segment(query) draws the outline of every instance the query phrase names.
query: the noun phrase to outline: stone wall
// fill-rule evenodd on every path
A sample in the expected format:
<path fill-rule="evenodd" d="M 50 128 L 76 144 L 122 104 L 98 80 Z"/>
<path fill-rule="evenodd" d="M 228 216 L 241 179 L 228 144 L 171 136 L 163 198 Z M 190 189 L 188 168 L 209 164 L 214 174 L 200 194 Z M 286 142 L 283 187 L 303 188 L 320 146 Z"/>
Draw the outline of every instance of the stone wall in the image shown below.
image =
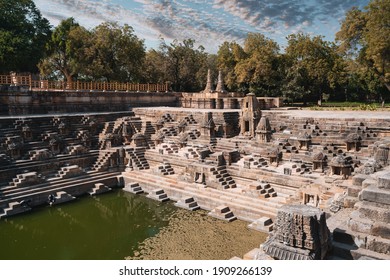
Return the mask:
<path fill-rule="evenodd" d="M 217 97 L 219 98 L 202 97 L 202 94 L 196 93 L 183 93 L 183 97 L 179 98 L 179 103 L 180 107 L 186 108 L 203 109 L 240 109 L 243 97 L 236 96 L 232 95 L 232 97 Z M 266 109 L 277 108 L 281 106 L 280 98 L 276 97 L 257 97 L 261 109 Z"/>
<path fill-rule="evenodd" d="M 0 115 L 18 115 L 35 114 L 58 113 L 81 112 L 102 112 L 125 111 L 132 107 L 157 106 L 177 106 L 179 93 L 163 92 L 155 92 L 151 93 L 141 92 L 93 92 L 85 91 L 81 92 L 47 91 L 29 91 L 19 87 L 14 87 L 11 92 L 8 88 L 2 87 L 0 90 Z"/>

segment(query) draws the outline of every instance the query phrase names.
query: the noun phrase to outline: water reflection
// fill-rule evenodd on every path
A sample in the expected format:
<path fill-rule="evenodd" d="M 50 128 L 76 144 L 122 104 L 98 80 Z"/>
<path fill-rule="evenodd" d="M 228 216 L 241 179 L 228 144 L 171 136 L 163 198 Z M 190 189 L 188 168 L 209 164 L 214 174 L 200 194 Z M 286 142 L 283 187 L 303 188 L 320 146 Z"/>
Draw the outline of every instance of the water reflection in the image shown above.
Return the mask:
<path fill-rule="evenodd" d="M 30 213 L 0 221 L 0 259 L 122 259 L 132 253 L 143 240 L 158 233 L 160 229 L 168 224 L 168 218 L 177 210 L 172 204 L 161 204 L 141 196 L 135 196 L 118 190 L 113 192 L 95 197 L 83 197 L 74 202 L 54 207 L 46 207 L 35 209 Z"/>

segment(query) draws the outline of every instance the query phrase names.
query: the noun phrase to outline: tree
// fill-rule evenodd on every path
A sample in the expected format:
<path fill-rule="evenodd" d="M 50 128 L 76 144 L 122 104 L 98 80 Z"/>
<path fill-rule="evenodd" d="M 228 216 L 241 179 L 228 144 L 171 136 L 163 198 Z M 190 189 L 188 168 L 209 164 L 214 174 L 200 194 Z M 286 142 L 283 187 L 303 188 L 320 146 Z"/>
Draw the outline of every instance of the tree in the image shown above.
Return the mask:
<path fill-rule="evenodd" d="M 244 50 L 245 54 L 241 60 L 236 63 L 235 72 L 238 82 L 248 85 L 249 90 L 253 92 L 265 95 L 276 95 L 271 91 L 277 91 L 280 79 L 278 70 L 279 60 L 278 62 L 279 54 L 279 47 L 277 43 L 270 39 L 259 33 L 249 33 L 244 44 Z"/>
<path fill-rule="evenodd" d="M 372 0 L 365 9 L 365 11 L 354 8 L 347 12 L 345 19 L 342 23 L 340 31 L 336 35 L 336 40 L 340 43 L 339 50 L 343 52 L 346 56 L 353 57 L 367 72 L 375 75 L 374 79 L 381 81 L 382 85 L 386 87 L 390 92 L 390 39 L 390 0 Z M 384 99 L 380 95 L 379 99 Z"/>
<path fill-rule="evenodd" d="M 228 89 L 235 91 L 239 90 L 239 86 L 236 75 L 235 70 L 237 63 L 246 57 L 246 55 L 243 49 L 240 45 L 235 42 L 229 42 L 225 41 L 219 48 L 217 54 L 217 61 L 218 69 L 222 71 L 224 75 L 224 81 Z"/>
<path fill-rule="evenodd" d="M 324 93 L 330 94 L 343 79 L 345 72 L 345 66 L 341 57 L 337 54 L 335 45 L 329 42 L 323 40 L 321 36 L 316 36 L 312 38 L 306 34 L 299 33 L 288 36 L 288 44 L 285 55 L 286 70 L 285 75 L 285 80 L 283 88 L 284 94 L 293 99 L 299 97 L 305 102 L 317 100 L 320 104 Z"/>
<path fill-rule="evenodd" d="M 169 80 L 167 74 L 168 65 L 167 64 L 167 58 L 163 52 L 154 49 L 150 49 L 146 54 L 143 66 L 143 81 L 151 83 L 164 83 Z"/>
<path fill-rule="evenodd" d="M 33 1 L 29 0 L 0 0 L 0 72 L 18 71 L 21 72 L 37 72 L 37 64 L 44 54 L 44 47 L 47 41 L 50 37 L 50 26 L 48 20 L 41 16 L 40 12 L 36 7 Z"/>
<path fill-rule="evenodd" d="M 63 78 L 67 83 L 71 83 L 73 80 L 86 65 L 79 63 L 85 59 L 83 59 L 84 55 L 85 45 L 90 37 L 89 32 L 78 24 L 73 18 L 69 18 L 62 21 L 55 29 L 52 34 L 50 41 L 47 43 L 46 48 L 48 55 L 40 62 L 38 66 L 42 74 L 49 78 Z"/>
<path fill-rule="evenodd" d="M 128 82 L 139 82 L 142 74 L 142 66 L 145 55 L 145 51 L 144 42 L 135 35 L 132 27 L 128 25 L 120 26 L 115 23 L 102 23 L 91 31 L 92 36 L 85 51 L 86 58 L 88 62 L 85 69 L 86 74 L 96 79 L 101 79 L 109 81 Z"/>
<path fill-rule="evenodd" d="M 195 41 L 192 39 L 186 39 L 179 43 L 176 39 L 173 43 L 168 45 L 163 40 L 160 46 L 160 50 L 166 58 L 166 67 L 167 81 L 171 83 L 174 90 L 177 91 L 199 91 L 204 87 L 206 79 L 207 69 L 209 67 L 208 62 L 212 61 L 208 57 L 207 53 L 205 53 L 203 46 L 195 47 Z"/>

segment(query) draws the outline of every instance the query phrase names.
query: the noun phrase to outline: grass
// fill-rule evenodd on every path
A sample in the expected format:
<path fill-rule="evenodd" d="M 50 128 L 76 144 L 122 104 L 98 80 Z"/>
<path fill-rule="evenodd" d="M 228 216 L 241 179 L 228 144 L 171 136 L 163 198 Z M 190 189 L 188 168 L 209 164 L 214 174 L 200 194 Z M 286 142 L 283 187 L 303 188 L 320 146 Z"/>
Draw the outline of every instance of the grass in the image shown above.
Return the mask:
<path fill-rule="evenodd" d="M 358 102 L 323 102 L 321 107 L 362 107 L 360 108 L 369 107 L 377 107 L 377 108 L 381 107 L 381 105 L 380 103 L 376 103 Z"/>

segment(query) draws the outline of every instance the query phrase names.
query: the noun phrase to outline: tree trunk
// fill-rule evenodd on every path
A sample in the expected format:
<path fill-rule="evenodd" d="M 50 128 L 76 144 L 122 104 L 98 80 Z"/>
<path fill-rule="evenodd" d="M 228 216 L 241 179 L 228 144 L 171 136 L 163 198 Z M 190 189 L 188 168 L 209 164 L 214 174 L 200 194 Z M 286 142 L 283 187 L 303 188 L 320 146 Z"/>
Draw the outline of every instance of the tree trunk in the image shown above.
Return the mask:
<path fill-rule="evenodd" d="M 72 89 L 72 75 L 70 74 L 66 71 L 64 71 L 65 80 L 64 81 L 64 89 Z"/>

